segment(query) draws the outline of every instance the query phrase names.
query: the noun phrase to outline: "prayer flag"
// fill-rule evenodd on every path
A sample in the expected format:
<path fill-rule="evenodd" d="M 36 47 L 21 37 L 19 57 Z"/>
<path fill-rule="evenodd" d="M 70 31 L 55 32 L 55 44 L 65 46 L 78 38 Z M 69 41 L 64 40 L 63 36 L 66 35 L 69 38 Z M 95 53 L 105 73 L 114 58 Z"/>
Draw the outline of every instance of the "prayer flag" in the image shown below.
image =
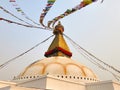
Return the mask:
<path fill-rule="evenodd" d="M 15 2 L 15 0 L 10 0 L 10 2 Z"/>
<path fill-rule="evenodd" d="M 0 18 L 0 20 L 3 20 L 3 18 Z"/>

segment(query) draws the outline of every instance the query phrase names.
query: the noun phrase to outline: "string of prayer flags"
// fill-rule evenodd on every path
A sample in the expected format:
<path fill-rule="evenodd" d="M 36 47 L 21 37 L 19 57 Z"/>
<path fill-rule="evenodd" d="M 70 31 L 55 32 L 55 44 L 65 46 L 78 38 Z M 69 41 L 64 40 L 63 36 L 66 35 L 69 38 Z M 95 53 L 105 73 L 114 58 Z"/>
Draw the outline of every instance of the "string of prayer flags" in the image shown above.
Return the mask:
<path fill-rule="evenodd" d="M 83 0 L 82 2 L 73 8 L 72 9 L 68 9 L 62 14 L 54 18 L 53 20 L 49 21 L 48 22 L 48 27 L 51 28 L 53 28 L 55 23 L 59 20 L 65 17 L 66 16 L 67 16 L 73 13 L 78 10 L 79 10 L 84 7 L 98 0 Z M 52 24 L 52 27 L 51 26 Z"/>
<path fill-rule="evenodd" d="M 44 19 L 49 11 L 56 1 L 57 0 L 48 0 L 46 5 L 41 14 L 40 15 L 40 21 L 39 19 L 40 24 L 36 23 L 37 22 L 35 22 L 26 15 L 18 5 L 16 2 L 16 0 L 10 0 L 10 1 L 17 11 L 18 12 L 19 12 L 27 19 L 31 21 L 35 24 L 40 25 L 41 23 L 41 25 L 47 29 L 48 28 L 49 29 L 53 29 L 56 22 L 65 17 L 77 11 L 78 10 L 79 10 L 88 5 L 92 3 L 98 1 L 96 0 L 84 0 L 79 3 L 79 4 L 74 7 L 70 9 L 68 9 L 62 14 L 61 14 L 58 16 L 54 18 L 50 21 L 49 20 L 47 25 L 46 25 L 43 23 Z M 104 1 L 105 0 L 102 0 L 101 3 Z"/>
<path fill-rule="evenodd" d="M 13 14 L 1 6 L 0 5 L 0 9 L 1 9 L 8 14 L 9 14 L 19 20 L 29 25 L 31 25 L 31 24 L 18 17 Z"/>
<path fill-rule="evenodd" d="M 50 30 L 51 29 L 47 29 L 42 27 L 33 26 L 24 24 L 17 22 L 13 21 L 3 18 L 0 17 L 1 22 L 2 20 L 8 22 L 8 23 L 12 23 L 18 25 L 31 28 L 34 28 L 46 30 Z"/>
<path fill-rule="evenodd" d="M 16 2 L 15 0 L 11 0 L 8 2 L 11 2 L 13 7 L 15 8 L 17 12 L 21 13 L 21 15 L 22 15 L 28 20 L 37 25 L 41 25 L 38 23 L 37 23 L 28 17 L 20 7 Z"/>
<path fill-rule="evenodd" d="M 43 21 L 48 12 L 55 2 L 57 0 L 48 0 L 46 6 L 43 10 L 40 16 L 40 21 L 39 21 L 42 26 L 45 27 L 46 27 L 43 23 Z"/>

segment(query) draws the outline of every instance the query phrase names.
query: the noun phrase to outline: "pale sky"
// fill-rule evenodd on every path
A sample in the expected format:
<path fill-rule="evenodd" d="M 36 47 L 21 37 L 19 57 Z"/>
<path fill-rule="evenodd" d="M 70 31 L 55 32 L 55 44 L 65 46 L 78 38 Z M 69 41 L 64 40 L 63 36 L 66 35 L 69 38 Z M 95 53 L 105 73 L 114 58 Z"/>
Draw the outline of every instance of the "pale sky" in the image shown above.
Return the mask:
<path fill-rule="evenodd" d="M 86 7 L 68 16 L 61 20 L 61 23 L 64 25 L 65 31 L 64 33 L 74 40 L 74 41 L 97 57 L 101 59 L 105 62 L 113 66 L 119 70 L 120 70 L 120 24 L 120 0 L 106 0 L 101 4 L 99 0 L 97 0 L 99 1 Z M 0 21 L 0 64 L 1 64 L 14 57 L 24 52 L 35 45 L 53 34 L 52 33 L 51 31 L 29 28 L 12 24 L 2 21 Z M 25 55 L 16 60 L 0 70 L 0 80 L 9 80 L 16 76 L 21 72 L 25 69 L 24 68 L 34 61 L 44 58 L 44 52 L 46 51 L 50 44 L 53 38 L 52 38 L 46 42 Z M 21 8 L 30 18 L 39 23 L 39 17 L 42 10 L 45 6 L 47 0 L 16 0 L 19 5 Z M 95 66 L 87 60 L 75 50 L 71 44 L 66 40 L 73 54 L 73 60 L 75 60 L 83 64 L 92 69 L 101 80 L 115 80 L 112 76 L 112 75 L 106 72 L 101 70 L 96 66 Z M 56 2 L 54 6 L 53 6 L 48 14 L 45 19 L 45 22 L 52 19 L 58 15 L 62 13 L 67 9 L 71 8 L 78 4 L 82 0 L 56 0 Z M 16 11 L 9 1 L 10 0 L 0 0 L 0 5 L 13 13 L 17 16 L 25 20 L 26 20 L 21 14 Z M 0 17 L 4 17 L 4 18 L 19 22 L 19 21 L 10 15 L 9 15 L 1 10 L 0 11 Z"/>

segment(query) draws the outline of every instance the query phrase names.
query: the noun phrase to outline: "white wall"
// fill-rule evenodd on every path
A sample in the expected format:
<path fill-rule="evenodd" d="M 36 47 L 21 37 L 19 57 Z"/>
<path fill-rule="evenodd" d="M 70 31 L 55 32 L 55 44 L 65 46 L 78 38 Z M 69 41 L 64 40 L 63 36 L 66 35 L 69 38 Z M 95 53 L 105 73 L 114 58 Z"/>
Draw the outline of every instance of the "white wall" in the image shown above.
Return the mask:
<path fill-rule="evenodd" d="M 42 89 L 30 88 L 22 87 L 16 86 L 12 86 L 10 90 L 44 90 Z"/>
<path fill-rule="evenodd" d="M 80 82 L 80 83 L 72 81 L 71 79 L 71 81 L 65 80 L 61 80 L 61 79 L 50 76 L 46 76 L 41 78 L 35 79 L 33 79 L 21 82 L 22 83 L 17 84 L 4 82 L 0 83 L 0 90 L 120 90 L 120 83 L 118 83 L 111 81 L 103 81 L 91 83 L 86 83 Z"/>
<path fill-rule="evenodd" d="M 31 88 L 41 88 L 45 89 L 46 87 L 46 77 L 42 77 L 44 78 L 30 80 L 25 82 L 23 82 L 17 85 L 19 86 Z"/>
<path fill-rule="evenodd" d="M 47 89 L 60 90 L 87 90 L 85 88 L 85 84 L 83 83 L 80 84 L 66 81 L 62 80 L 60 80 L 50 77 L 48 77 L 47 80 L 47 87 L 46 85 Z"/>
<path fill-rule="evenodd" d="M 113 82 L 111 81 L 101 81 L 103 82 L 98 82 L 89 84 L 88 83 L 86 87 L 88 87 L 85 89 L 90 90 L 115 90 L 113 86 Z M 119 88 L 119 90 L 120 90 L 120 89 Z"/>
<path fill-rule="evenodd" d="M 0 90 L 10 90 L 10 87 L 8 86 L 6 87 L 4 87 L 0 88 Z"/>

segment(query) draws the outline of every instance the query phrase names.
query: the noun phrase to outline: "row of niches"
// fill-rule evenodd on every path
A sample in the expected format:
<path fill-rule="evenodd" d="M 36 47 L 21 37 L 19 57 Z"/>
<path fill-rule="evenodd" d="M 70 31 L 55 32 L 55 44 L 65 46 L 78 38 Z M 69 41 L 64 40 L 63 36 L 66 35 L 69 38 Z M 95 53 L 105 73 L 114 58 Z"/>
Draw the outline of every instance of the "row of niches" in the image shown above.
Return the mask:
<path fill-rule="evenodd" d="M 13 80 L 20 80 L 27 79 L 40 78 L 42 76 L 25 76 L 23 77 L 14 77 Z"/>
<path fill-rule="evenodd" d="M 67 79 L 78 80 L 82 80 L 93 81 L 97 82 L 95 81 L 100 81 L 94 78 L 86 77 L 81 76 L 77 76 L 63 75 L 52 75 L 60 79 Z M 39 78 L 44 76 L 37 75 L 39 76 L 30 76 L 18 77 L 14 77 L 13 80 L 17 80 L 30 79 L 34 79 Z M 46 76 L 46 75 L 45 74 L 45 76 Z"/>
<path fill-rule="evenodd" d="M 58 78 L 63 79 L 67 79 L 78 80 L 82 80 L 95 81 L 95 82 L 98 81 L 100 81 L 94 78 L 87 77 L 79 76 L 74 76 L 62 75 L 57 75 Z"/>

